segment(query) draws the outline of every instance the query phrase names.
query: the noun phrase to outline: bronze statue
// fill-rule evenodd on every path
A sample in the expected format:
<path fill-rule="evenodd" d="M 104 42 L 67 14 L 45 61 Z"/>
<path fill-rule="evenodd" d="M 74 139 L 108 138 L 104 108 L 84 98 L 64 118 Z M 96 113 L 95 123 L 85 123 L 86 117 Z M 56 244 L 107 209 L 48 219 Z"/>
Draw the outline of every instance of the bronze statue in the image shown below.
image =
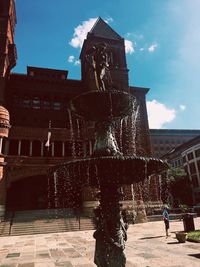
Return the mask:
<path fill-rule="evenodd" d="M 111 87 L 112 85 L 112 81 L 109 68 L 110 58 L 108 49 L 106 44 L 105 43 L 102 43 L 95 45 L 90 49 L 88 51 L 86 55 L 87 62 L 89 63 L 90 67 L 91 68 L 94 75 L 95 83 L 97 90 L 101 91 L 105 91 Z"/>

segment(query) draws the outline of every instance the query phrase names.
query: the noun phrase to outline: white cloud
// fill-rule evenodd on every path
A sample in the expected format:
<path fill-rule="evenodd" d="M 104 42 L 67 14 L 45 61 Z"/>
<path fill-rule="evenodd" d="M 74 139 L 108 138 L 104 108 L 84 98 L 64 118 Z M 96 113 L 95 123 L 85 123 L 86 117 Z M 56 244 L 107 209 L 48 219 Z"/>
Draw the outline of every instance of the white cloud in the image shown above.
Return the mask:
<path fill-rule="evenodd" d="M 172 122 L 175 118 L 176 117 L 176 113 L 175 109 L 172 109 L 167 107 L 162 103 L 160 103 L 154 99 L 155 100 L 149 101 L 147 101 L 147 108 L 149 123 L 149 127 L 152 128 L 158 128 L 156 129 L 162 128 L 164 124 Z"/>
<path fill-rule="evenodd" d="M 152 45 L 148 47 L 148 51 L 150 52 L 154 52 L 158 45 L 156 44 L 152 44 Z"/>
<path fill-rule="evenodd" d="M 186 107 L 185 105 L 179 105 L 179 107 L 181 111 L 185 111 Z"/>
<path fill-rule="evenodd" d="M 68 59 L 69 64 L 70 63 L 73 63 L 75 59 L 76 58 L 72 55 L 70 55 Z"/>
<path fill-rule="evenodd" d="M 126 54 L 132 54 L 134 52 L 134 48 L 133 43 L 132 41 L 126 39 L 125 42 L 125 50 Z"/>
<path fill-rule="evenodd" d="M 75 60 L 74 63 L 74 65 L 80 65 L 80 60 Z"/>
<path fill-rule="evenodd" d="M 76 56 L 70 55 L 68 58 L 68 62 L 70 63 L 74 63 L 72 64 L 75 65 L 75 66 L 80 64 L 80 60 L 78 60 L 74 57 Z"/>
<path fill-rule="evenodd" d="M 72 47 L 77 48 L 81 48 L 83 44 L 84 40 L 86 37 L 88 32 L 90 31 L 97 19 L 98 18 L 91 18 L 86 21 L 83 21 L 82 24 L 78 25 L 74 30 L 74 32 L 73 37 L 69 43 Z"/>

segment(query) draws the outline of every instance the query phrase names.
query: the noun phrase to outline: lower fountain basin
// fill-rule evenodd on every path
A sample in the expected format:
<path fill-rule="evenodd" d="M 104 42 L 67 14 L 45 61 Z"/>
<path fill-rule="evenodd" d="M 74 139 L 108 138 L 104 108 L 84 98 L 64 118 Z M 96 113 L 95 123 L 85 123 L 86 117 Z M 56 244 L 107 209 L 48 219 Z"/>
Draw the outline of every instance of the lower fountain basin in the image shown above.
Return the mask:
<path fill-rule="evenodd" d="M 103 92 L 97 91 L 90 91 L 82 94 L 76 97 L 69 103 L 70 109 L 74 114 L 87 120 L 96 121 L 115 120 L 119 118 L 122 118 L 128 115 L 132 109 L 134 97 L 129 94 L 125 92 L 113 90 L 104 91 Z"/>
<path fill-rule="evenodd" d="M 166 167 L 166 163 L 159 159 L 131 156 L 104 156 L 102 157 L 94 157 L 82 159 L 78 159 L 67 162 L 59 166 L 56 166 L 55 172 L 57 173 L 59 177 L 65 178 L 65 175 L 76 181 L 84 186 L 98 186 L 104 182 L 109 180 L 119 185 L 130 184 L 136 183 L 142 181 L 149 176 L 160 171 Z"/>

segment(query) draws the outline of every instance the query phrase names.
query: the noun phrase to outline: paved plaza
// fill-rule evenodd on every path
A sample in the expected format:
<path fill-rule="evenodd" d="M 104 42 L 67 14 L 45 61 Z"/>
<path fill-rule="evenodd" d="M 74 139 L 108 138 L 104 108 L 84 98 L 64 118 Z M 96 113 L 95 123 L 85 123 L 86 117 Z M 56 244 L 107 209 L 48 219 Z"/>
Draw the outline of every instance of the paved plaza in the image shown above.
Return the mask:
<path fill-rule="evenodd" d="M 93 262 L 95 242 L 93 238 L 93 231 L 80 231 L 78 232 L 71 232 L 22 236 L 18 236 L 0 237 L 0 267 L 72 267 L 91 267 L 96 266 Z M 172 221 L 170 224 L 170 237 L 165 238 L 164 223 L 160 221 L 158 222 L 153 222 L 131 225 L 128 230 L 128 239 L 126 249 L 127 262 L 126 267 L 184 267 L 189 266 L 196 267 L 200 267 L 200 243 L 187 242 L 182 244 L 177 242 L 174 231 L 183 231 L 183 221 Z M 195 218 L 195 225 L 196 229 L 200 229 L 200 218 Z"/>

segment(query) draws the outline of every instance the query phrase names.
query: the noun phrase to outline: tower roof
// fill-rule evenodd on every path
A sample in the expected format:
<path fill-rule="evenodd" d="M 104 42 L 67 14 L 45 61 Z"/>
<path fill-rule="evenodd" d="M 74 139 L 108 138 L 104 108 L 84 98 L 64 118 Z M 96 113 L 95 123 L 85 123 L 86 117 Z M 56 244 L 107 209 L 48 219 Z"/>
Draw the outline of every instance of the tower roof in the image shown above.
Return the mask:
<path fill-rule="evenodd" d="M 98 18 L 89 33 L 95 35 L 93 36 L 100 37 L 110 39 L 120 40 L 123 38 L 113 30 L 101 17 L 98 17 Z"/>

